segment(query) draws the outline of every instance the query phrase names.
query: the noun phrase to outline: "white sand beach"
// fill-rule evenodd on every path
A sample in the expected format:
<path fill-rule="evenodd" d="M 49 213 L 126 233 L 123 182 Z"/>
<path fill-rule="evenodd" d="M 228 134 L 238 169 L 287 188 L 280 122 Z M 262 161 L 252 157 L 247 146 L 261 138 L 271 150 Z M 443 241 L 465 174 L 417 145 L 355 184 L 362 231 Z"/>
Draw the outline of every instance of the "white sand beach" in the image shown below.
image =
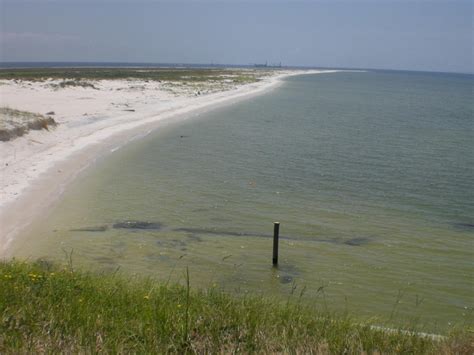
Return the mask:
<path fill-rule="evenodd" d="M 142 80 L 98 80 L 93 82 L 93 87 L 69 87 L 56 90 L 57 82 L 52 79 L 36 82 L 6 80 L 0 81 L 0 106 L 42 114 L 50 114 L 59 125 L 49 130 L 31 131 L 25 135 L 6 142 L 0 142 L 0 256 L 8 256 L 8 248 L 14 237 L 35 218 L 39 217 L 57 198 L 72 179 L 98 156 L 111 151 L 130 140 L 144 135 L 164 123 L 191 117 L 201 110 L 206 110 L 221 104 L 228 104 L 266 91 L 278 86 L 282 78 L 292 75 L 326 73 L 331 71 L 286 71 L 280 70 L 264 77 L 260 81 L 249 84 L 232 84 L 216 87 L 208 86 L 206 90 L 198 93 L 193 88 L 168 85 L 162 82 Z"/>

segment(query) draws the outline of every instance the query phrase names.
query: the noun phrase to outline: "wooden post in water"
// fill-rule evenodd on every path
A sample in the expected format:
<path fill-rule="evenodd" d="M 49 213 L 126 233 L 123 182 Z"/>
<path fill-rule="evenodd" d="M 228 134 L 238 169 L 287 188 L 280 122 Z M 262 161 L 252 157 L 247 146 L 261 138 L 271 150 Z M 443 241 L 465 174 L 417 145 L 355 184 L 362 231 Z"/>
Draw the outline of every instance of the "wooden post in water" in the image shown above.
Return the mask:
<path fill-rule="evenodd" d="M 277 266 L 278 264 L 278 257 L 279 237 L 279 231 L 280 223 L 278 222 L 274 222 L 274 226 L 273 245 L 273 257 L 272 262 L 273 260 L 273 266 Z"/>

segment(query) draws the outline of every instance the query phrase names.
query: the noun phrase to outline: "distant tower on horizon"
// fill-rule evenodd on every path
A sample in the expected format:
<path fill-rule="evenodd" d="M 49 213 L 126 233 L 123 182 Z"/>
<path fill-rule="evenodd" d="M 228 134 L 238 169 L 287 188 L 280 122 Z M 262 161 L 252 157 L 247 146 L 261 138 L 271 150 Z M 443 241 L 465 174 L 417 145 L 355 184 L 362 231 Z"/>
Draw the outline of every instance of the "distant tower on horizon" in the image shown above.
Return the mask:
<path fill-rule="evenodd" d="M 266 64 L 256 64 L 253 66 L 258 67 L 268 67 L 268 64 L 266 60 L 265 63 Z"/>
<path fill-rule="evenodd" d="M 260 68 L 267 68 L 265 67 L 274 68 L 280 68 L 282 67 L 282 63 L 281 60 L 278 64 L 274 63 L 270 65 L 268 65 L 268 61 L 265 61 L 265 64 L 254 64 L 255 67 Z"/>

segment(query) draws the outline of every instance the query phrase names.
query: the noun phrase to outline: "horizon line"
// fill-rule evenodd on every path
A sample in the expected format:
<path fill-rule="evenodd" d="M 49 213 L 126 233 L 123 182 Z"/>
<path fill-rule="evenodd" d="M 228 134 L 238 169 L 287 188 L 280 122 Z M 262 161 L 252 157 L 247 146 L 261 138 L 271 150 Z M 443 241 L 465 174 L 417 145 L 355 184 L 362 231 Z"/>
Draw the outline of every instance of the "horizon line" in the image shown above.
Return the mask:
<path fill-rule="evenodd" d="M 101 67 L 100 63 L 107 66 L 117 65 L 116 68 L 128 66 L 139 65 L 141 66 L 146 65 L 158 67 L 161 66 L 207 67 L 214 67 L 255 68 L 258 63 L 241 64 L 215 63 L 203 63 L 159 62 L 146 62 L 98 61 L 2 61 L 0 58 L 0 70 L 5 69 L 26 69 L 30 67 L 4 67 L 3 64 L 9 64 L 13 65 L 18 64 L 51 64 L 72 65 L 68 68 L 80 68 L 73 65 L 89 65 L 91 67 Z M 474 75 L 474 72 L 463 72 L 451 71 L 429 70 L 402 69 L 382 68 L 372 68 L 350 67 L 339 67 L 296 65 L 291 65 L 271 66 L 271 65 L 266 68 L 273 69 L 277 68 L 284 69 L 309 69 L 354 70 L 387 71 L 410 72 L 428 73 L 451 74 Z M 39 68 L 46 68 L 44 67 L 36 67 Z"/>

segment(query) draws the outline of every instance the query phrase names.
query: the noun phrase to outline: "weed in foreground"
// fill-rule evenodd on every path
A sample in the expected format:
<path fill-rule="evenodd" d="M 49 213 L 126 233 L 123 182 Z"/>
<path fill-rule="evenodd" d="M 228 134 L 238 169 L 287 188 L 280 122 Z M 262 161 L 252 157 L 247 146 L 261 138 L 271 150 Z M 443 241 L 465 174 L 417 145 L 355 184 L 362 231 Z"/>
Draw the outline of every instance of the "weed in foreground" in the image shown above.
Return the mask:
<path fill-rule="evenodd" d="M 439 341 L 417 335 L 400 332 L 388 332 L 355 322 L 349 317 L 318 311 L 298 303 L 287 302 L 283 304 L 272 300 L 249 296 L 235 298 L 214 288 L 193 291 L 189 286 L 190 272 L 186 269 L 186 287 L 160 284 L 152 280 L 113 274 L 95 274 L 76 271 L 69 267 L 62 269 L 47 262 L 25 263 L 12 261 L 0 263 L 0 352 L 7 353 L 48 351 L 53 352 L 145 352 L 200 353 L 205 352 L 220 353 L 235 352 L 286 353 L 440 353 L 472 353 L 473 347 L 472 335 L 467 330 L 451 335 L 445 340 Z"/>

